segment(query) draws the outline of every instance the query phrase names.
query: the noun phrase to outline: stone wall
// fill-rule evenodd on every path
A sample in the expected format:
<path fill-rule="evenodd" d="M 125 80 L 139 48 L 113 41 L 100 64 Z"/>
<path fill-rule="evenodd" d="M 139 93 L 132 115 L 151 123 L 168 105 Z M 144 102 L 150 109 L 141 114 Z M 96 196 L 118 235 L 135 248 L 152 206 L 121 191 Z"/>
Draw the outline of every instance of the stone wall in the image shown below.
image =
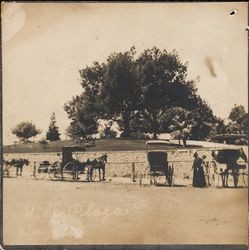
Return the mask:
<path fill-rule="evenodd" d="M 130 176 L 131 172 L 131 167 L 132 163 L 135 163 L 135 170 L 136 174 L 141 173 L 145 174 L 148 173 L 149 168 L 147 160 L 147 151 L 116 151 L 112 152 L 107 152 L 108 158 L 108 162 L 106 168 L 106 177 L 126 177 Z M 174 165 L 175 172 L 175 176 L 181 178 L 192 178 L 192 172 L 193 156 L 194 150 L 185 149 L 187 150 L 168 151 L 168 159 L 169 163 Z M 31 169 L 34 161 L 39 162 L 47 160 L 52 163 L 56 161 L 61 161 L 61 155 L 59 156 L 55 153 L 28 153 L 22 154 L 10 153 L 8 154 L 4 154 L 4 159 L 6 160 L 14 158 L 24 158 L 28 159 L 31 163 L 29 167 L 27 167 L 25 171 Z M 88 159 L 94 159 L 100 156 L 106 152 L 85 152 L 84 154 L 80 153 L 74 155 L 74 158 L 78 159 L 81 161 L 85 161 Z M 201 156 L 205 154 L 208 162 L 212 159 L 210 149 L 198 149 L 198 154 Z"/>

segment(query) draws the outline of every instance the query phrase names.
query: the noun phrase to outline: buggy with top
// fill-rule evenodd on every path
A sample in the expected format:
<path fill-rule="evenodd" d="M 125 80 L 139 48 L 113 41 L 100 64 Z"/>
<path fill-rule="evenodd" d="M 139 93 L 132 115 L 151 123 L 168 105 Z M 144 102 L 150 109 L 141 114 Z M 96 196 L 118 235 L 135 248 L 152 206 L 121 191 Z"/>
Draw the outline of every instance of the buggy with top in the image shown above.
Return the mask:
<path fill-rule="evenodd" d="M 160 177 L 164 175 L 166 182 L 169 186 L 173 186 L 174 184 L 174 166 L 170 164 L 169 165 L 167 148 L 168 142 L 167 140 L 163 141 L 164 140 L 151 140 L 146 142 L 147 150 L 147 158 L 149 165 L 149 169 L 150 183 L 155 185 L 157 184 Z"/>

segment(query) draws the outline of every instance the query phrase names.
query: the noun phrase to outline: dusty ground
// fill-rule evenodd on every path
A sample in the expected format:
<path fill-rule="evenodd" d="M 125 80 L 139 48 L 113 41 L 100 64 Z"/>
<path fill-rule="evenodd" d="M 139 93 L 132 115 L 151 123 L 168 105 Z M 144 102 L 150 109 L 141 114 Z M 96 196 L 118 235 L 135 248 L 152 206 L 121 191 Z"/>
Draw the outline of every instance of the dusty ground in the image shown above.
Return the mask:
<path fill-rule="evenodd" d="M 228 189 L 206 188 L 202 189 L 189 186 L 167 187 L 158 187 L 146 185 L 140 188 L 138 184 L 129 183 L 129 178 L 125 184 L 114 180 L 105 183 L 65 182 L 42 180 L 35 180 L 31 178 L 22 178 L 3 178 L 4 198 L 3 202 L 4 210 L 4 232 L 4 244 L 69 244 L 116 243 L 157 243 L 228 244 L 247 244 L 247 201 L 248 193 L 246 188 Z"/>

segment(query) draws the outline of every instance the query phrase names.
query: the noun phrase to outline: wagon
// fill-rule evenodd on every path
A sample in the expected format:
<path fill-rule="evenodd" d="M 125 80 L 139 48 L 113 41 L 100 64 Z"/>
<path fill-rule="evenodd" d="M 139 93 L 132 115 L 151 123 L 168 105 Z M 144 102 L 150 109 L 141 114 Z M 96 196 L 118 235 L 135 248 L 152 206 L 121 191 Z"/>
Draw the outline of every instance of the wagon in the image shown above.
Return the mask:
<path fill-rule="evenodd" d="M 147 158 L 149 165 L 150 184 L 158 184 L 158 181 L 161 176 L 165 176 L 166 180 L 166 182 L 169 186 L 173 186 L 174 184 L 174 166 L 169 164 L 168 157 L 168 153 L 166 150 L 168 144 L 167 141 L 156 140 L 146 141 L 147 149 Z"/>
<path fill-rule="evenodd" d="M 87 168 L 87 164 L 84 162 L 80 161 L 80 159 L 83 155 L 85 151 L 85 147 L 75 146 L 66 146 L 62 147 L 62 154 L 58 153 L 57 156 L 62 157 L 60 161 L 57 161 L 52 163 L 48 161 L 43 161 L 38 163 L 37 172 L 38 175 L 35 174 L 36 170 L 34 165 L 34 171 L 33 176 L 37 178 L 41 178 L 43 179 L 46 175 L 47 174 L 48 175 L 50 179 L 64 180 L 68 180 L 75 181 L 80 179 L 80 175 L 84 173 L 85 169 Z M 89 176 L 86 177 L 89 179 Z"/>
<path fill-rule="evenodd" d="M 62 161 L 60 164 L 60 172 L 59 170 L 61 180 L 71 180 L 75 181 L 80 179 L 80 175 L 84 174 L 86 169 L 89 170 L 89 165 L 85 162 L 80 161 L 80 159 L 83 155 L 85 151 L 85 147 L 77 146 L 64 146 L 62 149 Z M 89 171 L 86 172 L 87 176 L 87 180 L 89 180 Z"/>
<path fill-rule="evenodd" d="M 46 161 L 42 161 L 38 163 L 38 165 L 37 172 L 38 176 L 36 176 L 36 169 L 34 166 L 33 175 L 34 177 L 38 177 L 40 175 L 45 174 L 52 175 L 50 174 L 56 175 L 59 171 L 60 173 L 60 162 L 58 161 L 51 163 L 50 162 L 45 160 Z M 35 162 L 34 164 L 36 164 Z"/>
<path fill-rule="evenodd" d="M 246 172 L 245 172 L 247 164 L 247 157 L 245 153 L 242 148 L 238 149 L 239 148 L 227 148 L 225 149 L 218 149 L 212 150 L 212 156 L 213 158 L 212 163 L 213 163 L 217 173 L 218 173 L 218 181 L 217 186 L 219 183 L 219 178 L 221 177 L 223 187 L 228 187 L 228 178 L 230 174 L 233 177 L 234 187 L 237 187 L 240 174 L 241 176 L 242 174 L 244 185 L 245 183 L 245 178 Z M 239 158 L 243 160 L 243 163 L 239 162 Z"/>

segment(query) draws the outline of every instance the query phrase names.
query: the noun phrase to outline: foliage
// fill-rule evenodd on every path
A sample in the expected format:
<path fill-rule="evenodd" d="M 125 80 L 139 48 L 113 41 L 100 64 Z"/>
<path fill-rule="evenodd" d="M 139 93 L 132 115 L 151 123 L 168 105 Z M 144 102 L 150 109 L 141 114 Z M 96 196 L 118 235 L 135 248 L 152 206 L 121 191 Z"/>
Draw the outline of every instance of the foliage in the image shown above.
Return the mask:
<path fill-rule="evenodd" d="M 226 126 L 224 122 L 224 119 L 218 118 L 220 117 L 215 117 L 215 121 L 213 126 L 213 130 L 211 132 L 211 136 L 223 134 L 227 133 L 226 132 Z"/>
<path fill-rule="evenodd" d="M 245 113 L 243 116 L 243 118 L 241 122 L 241 129 L 242 133 L 247 134 L 249 137 L 249 118 L 248 113 Z"/>
<path fill-rule="evenodd" d="M 131 121 L 139 107 L 139 103 L 140 89 L 138 82 L 136 71 L 136 65 L 134 57 L 135 53 L 134 47 L 129 52 L 122 53 L 115 53 L 109 56 L 103 83 L 103 93 L 104 97 L 106 97 L 104 105 L 107 107 L 108 112 L 108 116 L 117 122 L 122 132 L 121 137 L 128 137 L 131 135 L 130 124 Z"/>
<path fill-rule="evenodd" d="M 87 97 L 85 99 L 85 94 L 82 94 L 82 95 L 74 97 L 72 101 L 68 102 L 64 107 L 70 119 L 72 120 L 69 127 L 67 128 L 66 133 L 69 137 L 78 142 L 82 142 L 92 140 L 92 135 L 98 132 L 98 114 L 94 106 L 94 103 L 90 102 Z"/>
<path fill-rule="evenodd" d="M 237 106 L 235 105 L 231 110 L 230 114 L 228 119 L 215 118 L 215 122 L 213 127 L 212 136 L 214 135 L 229 134 L 248 134 L 248 113 L 246 113 L 244 107 L 241 105 Z"/>
<path fill-rule="evenodd" d="M 230 133 L 241 133 L 248 134 L 248 113 L 245 112 L 245 110 L 244 106 L 240 105 L 239 106 L 235 105 L 232 109 L 229 115 L 230 122 L 227 126 L 227 132 Z"/>
<path fill-rule="evenodd" d="M 56 141 L 60 140 L 60 135 L 58 126 L 56 124 L 56 120 L 55 113 L 53 112 L 51 117 L 50 120 L 50 124 L 48 130 L 46 134 L 46 139 L 52 141 Z"/>
<path fill-rule="evenodd" d="M 36 138 L 34 137 L 42 132 L 40 131 L 42 130 L 37 129 L 35 125 L 31 122 L 25 121 L 18 124 L 12 129 L 12 133 L 17 136 L 20 140 L 24 142 L 28 142 L 28 139 L 32 137 Z"/>
<path fill-rule="evenodd" d="M 197 98 L 197 104 L 193 111 L 191 112 L 190 119 L 192 120 L 191 125 L 191 134 L 190 139 L 197 140 L 205 139 L 209 138 L 213 129 L 215 122 L 216 121 L 211 108 L 210 107 L 204 100 L 203 101 L 199 95 Z"/>
<path fill-rule="evenodd" d="M 38 142 L 43 146 L 43 149 L 46 149 L 46 147 L 49 143 L 48 142 L 44 137 L 43 139 Z"/>
<path fill-rule="evenodd" d="M 115 138 L 117 135 L 117 131 L 113 130 L 112 125 L 113 127 L 113 121 L 109 121 L 109 122 L 106 123 L 108 124 L 102 125 L 102 130 L 100 132 L 100 137 L 101 139 L 108 138 Z"/>
<path fill-rule="evenodd" d="M 233 121 L 239 123 L 237 124 L 241 124 L 242 121 L 244 117 L 245 113 L 245 108 L 241 105 L 237 106 L 236 104 L 232 109 L 229 115 L 229 119 Z"/>
<path fill-rule="evenodd" d="M 67 132 L 71 138 L 87 138 L 97 132 L 98 124 L 99 119 L 105 119 L 117 122 L 121 131 L 121 137 L 144 136 L 152 133 L 155 139 L 159 133 L 172 132 L 171 125 L 176 130 L 180 130 L 182 135 L 189 129 L 188 133 L 192 138 L 201 139 L 206 138 L 212 128 L 213 114 L 210 108 L 196 93 L 195 81 L 187 79 L 187 63 L 182 63 L 176 51 L 169 52 L 155 48 L 145 50 L 142 54 L 136 57 L 136 52 L 134 46 L 130 50 L 122 53 L 114 53 L 110 55 L 105 63 L 94 62 L 91 67 L 88 66 L 80 71 L 81 83 L 83 91 L 80 95 L 75 97 L 65 105 L 65 109 L 71 122 L 70 126 Z M 169 117 L 174 117 L 174 112 L 177 108 L 182 113 L 174 125 Z M 189 121 L 183 122 L 187 115 Z"/>
<path fill-rule="evenodd" d="M 153 133 L 156 139 L 157 134 L 167 132 L 165 130 L 165 126 L 162 126 L 163 117 L 167 111 L 169 109 L 173 107 L 180 107 L 188 109 L 192 109 L 195 104 L 196 90 L 194 85 L 194 81 L 190 81 L 186 80 L 187 74 L 187 63 L 183 64 L 181 63 L 177 53 L 174 51 L 170 53 L 165 50 L 161 51 L 155 47 L 154 49 L 145 50 L 137 60 L 139 66 L 138 69 L 138 77 L 140 80 L 140 84 L 142 91 L 142 101 L 140 107 L 140 111 L 147 126 L 143 126 L 144 130 L 143 132 L 149 133 Z"/>

